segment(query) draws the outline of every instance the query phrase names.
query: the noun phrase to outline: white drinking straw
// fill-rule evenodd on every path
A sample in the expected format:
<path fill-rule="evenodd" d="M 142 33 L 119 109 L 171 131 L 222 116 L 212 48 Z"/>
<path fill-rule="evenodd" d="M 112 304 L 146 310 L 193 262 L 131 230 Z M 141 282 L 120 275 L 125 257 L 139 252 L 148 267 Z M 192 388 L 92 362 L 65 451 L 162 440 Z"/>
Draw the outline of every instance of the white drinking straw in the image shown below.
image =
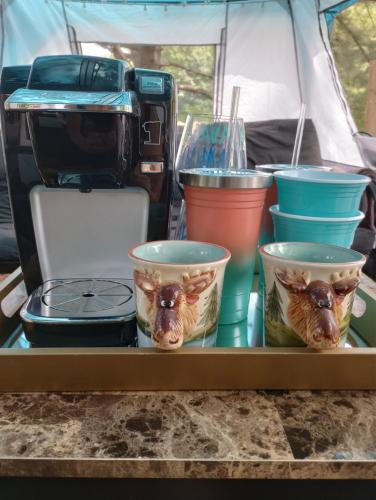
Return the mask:
<path fill-rule="evenodd" d="M 300 112 L 295 139 L 293 153 L 291 163 L 291 167 L 294 168 L 298 165 L 299 161 L 302 141 L 305 123 L 306 107 L 306 103 L 301 104 Z"/>
<path fill-rule="evenodd" d="M 186 216 L 185 201 L 186 200 L 182 199 L 178 217 L 177 222 L 174 239 L 177 240 L 182 240 L 185 238 L 186 222 Z"/>
<path fill-rule="evenodd" d="M 232 95 L 230 116 L 229 125 L 229 131 L 227 139 L 226 150 L 226 166 L 227 170 L 231 170 L 233 166 L 234 146 L 234 140 L 236 123 L 238 112 L 240 93 L 240 87 L 234 86 L 232 90 Z"/>

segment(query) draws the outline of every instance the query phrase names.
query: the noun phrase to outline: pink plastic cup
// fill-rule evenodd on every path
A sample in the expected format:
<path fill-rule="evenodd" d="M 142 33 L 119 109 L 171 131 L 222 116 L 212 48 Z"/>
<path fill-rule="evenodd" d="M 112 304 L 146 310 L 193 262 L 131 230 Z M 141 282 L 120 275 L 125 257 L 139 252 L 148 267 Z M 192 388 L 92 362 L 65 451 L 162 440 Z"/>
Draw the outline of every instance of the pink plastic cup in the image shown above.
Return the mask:
<path fill-rule="evenodd" d="M 179 178 L 184 187 L 186 206 L 187 232 L 188 239 L 218 244 L 230 250 L 232 257 L 226 269 L 219 322 L 221 324 L 227 324 L 236 323 L 243 320 L 247 317 L 250 292 L 252 288 L 257 246 L 264 204 L 268 189 L 272 183 L 272 176 L 250 170 L 237 170 L 231 171 L 200 168 L 180 171 Z"/>

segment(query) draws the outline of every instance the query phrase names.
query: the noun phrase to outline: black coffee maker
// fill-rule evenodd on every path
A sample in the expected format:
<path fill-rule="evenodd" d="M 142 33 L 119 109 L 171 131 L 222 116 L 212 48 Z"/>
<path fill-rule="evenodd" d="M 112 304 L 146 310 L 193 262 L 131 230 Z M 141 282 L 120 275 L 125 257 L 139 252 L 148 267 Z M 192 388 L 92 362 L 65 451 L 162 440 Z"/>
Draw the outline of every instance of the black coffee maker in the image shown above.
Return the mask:
<path fill-rule="evenodd" d="M 83 56 L 68 55 L 37 58 L 31 67 L 26 87 L 17 89 L 4 101 L 3 124 L 9 188 L 22 269 L 27 290 L 31 296 L 20 311 L 27 339 L 35 346 L 96 346 L 133 345 L 136 335 L 132 268 L 127 256 L 129 248 L 144 241 L 167 238 L 174 161 L 176 120 L 174 83 L 171 74 L 151 70 L 131 68 L 125 61 Z M 26 175 L 18 146 L 7 141 L 7 131 L 21 120 L 25 115 L 38 175 Z"/>

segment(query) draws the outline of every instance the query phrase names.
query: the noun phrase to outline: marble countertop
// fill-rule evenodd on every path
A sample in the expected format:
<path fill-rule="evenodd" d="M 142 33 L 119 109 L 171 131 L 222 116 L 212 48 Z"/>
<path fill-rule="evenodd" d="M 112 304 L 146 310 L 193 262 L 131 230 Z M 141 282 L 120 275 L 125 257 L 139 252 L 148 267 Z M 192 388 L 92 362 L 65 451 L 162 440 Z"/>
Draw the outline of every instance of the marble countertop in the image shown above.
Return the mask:
<path fill-rule="evenodd" d="M 367 479 L 376 478 L 376 392 L 252 391 L 215 391 L 211 392 L 143 392 L 0 394 L 0 476 L 176 478 L 277 478 Z"/>

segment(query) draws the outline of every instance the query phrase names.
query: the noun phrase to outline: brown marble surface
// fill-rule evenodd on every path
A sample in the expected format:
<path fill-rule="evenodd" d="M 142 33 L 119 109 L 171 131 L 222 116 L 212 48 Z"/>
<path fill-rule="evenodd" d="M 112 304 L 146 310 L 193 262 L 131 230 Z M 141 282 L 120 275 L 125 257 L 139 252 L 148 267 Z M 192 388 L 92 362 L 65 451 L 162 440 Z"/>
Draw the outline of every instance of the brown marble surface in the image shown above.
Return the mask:
<path fill-rule="evenodd" d="M 9 476 L 104 477 L 231 478 L 376 478 L 376 392 L 299 392 L 229 391 L 224 392 L 174 392 L 11 394 L 0 394 L 0 475 Z"/>

